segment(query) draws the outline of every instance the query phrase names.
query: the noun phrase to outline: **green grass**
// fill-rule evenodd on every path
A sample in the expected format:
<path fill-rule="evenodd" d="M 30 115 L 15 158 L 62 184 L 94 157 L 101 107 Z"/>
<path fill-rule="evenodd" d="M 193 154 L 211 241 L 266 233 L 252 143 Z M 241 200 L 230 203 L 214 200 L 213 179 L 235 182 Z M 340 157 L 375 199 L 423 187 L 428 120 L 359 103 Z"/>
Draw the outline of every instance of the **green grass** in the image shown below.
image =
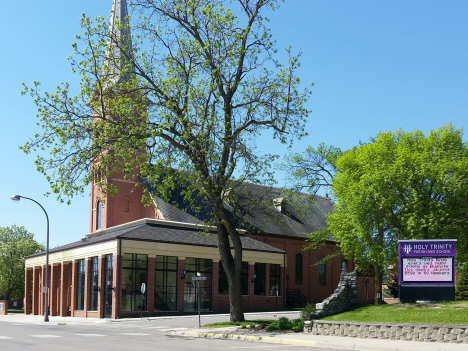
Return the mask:
<path fill-rule="evenodd" d="M 468 301 L 456 301 L 454 302 L 448 302 L 432 304 L 396 304 L 375 306 L 373 305 L 365 305 L 350 311 L 328 317 L 323 318 L 323 320 L 340 321 L 367 322 L 406 323 L 433 324 L 468 324 Z"/>
<path fill-rule="evenodd" d="M 6 312 L 11 313 L 24 313 L 24 310 L 22 309 L 8 309 L 8 311 Z"/>
<path fill-rule="evenodd" d="M 261 324 L 266 324 L 268 325 L 274 322 L 274 320 L 266 319 L 258 319 L 254 320 L 249 320 L 242 322 L 222 322 L 207 324 L 202 327 L 211 328 L 220 328 L 236 326 L 254 325 Z"/>

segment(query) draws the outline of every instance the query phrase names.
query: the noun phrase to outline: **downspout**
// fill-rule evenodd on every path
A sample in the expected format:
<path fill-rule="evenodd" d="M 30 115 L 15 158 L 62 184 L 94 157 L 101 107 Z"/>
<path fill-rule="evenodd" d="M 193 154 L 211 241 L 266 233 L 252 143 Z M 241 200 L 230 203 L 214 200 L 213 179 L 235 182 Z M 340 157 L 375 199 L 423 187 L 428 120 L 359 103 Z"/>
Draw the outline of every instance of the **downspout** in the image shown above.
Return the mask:
<path fill-rule="evenodd" d="M 118 265 L 117 263 L 118 269 L 117 273 L 116 286 L 114 291 L 117 290 L 116 293 L 116 311 L 118 311 L 118 315 L 120 318 L 121 310 L 121 277 L 122 269 L 123 261 L 122 263 L 123 257 L 122 258 L 121 255 L 122 240 L 123 239 L 119 238 L 119 243 L 117 259 Z"/>
<path fill-rule="evenodd" d="M 283 253 L 283 273 L 283 309 L 287 308 L 286 307 L 286 253 Z"/>

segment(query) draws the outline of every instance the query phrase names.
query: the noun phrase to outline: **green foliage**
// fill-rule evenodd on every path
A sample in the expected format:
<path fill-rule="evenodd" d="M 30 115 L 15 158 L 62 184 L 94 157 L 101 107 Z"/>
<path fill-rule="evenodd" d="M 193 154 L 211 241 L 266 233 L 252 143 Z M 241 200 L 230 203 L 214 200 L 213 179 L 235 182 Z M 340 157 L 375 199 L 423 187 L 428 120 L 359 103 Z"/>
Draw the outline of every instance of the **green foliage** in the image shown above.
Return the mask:
<path fill-rule="evenodd" d="M 285 317 L 282 317 L 277 320 L 276 320 L 264 329 L 268 331 L 283 330 L 303 330 L 304 324 L 303 326 L 303 321 L 300 319 L 289 320 L 289 319 Z"/>
<path fill-rule="evenodd" d="M 456 300 L 463 300 L 468 301 L 468 264 L 465 263 L 459 271 L 458 279 L 456 283 L 456 287 L 455 296 Z"/>
<path fill-rule="evenodd" d="M 37 250 L 44 251 L 44 246 L 35 242 L 33 234 L 29 232 L 23 227 L 18 227 L 14 225 L 10 227 L 0 227 L 0 295 L 5 299 L 18 299 L 24 297 L 24 276 L 25 264 L 24 257 L 34 254 Z"/>
<path fill-rule="evenodd" d="M 247 325 L 258 325 L 263 324 L 267 325 L 271 324 L 274 320 L 266 319 L 257 319 L 253 320 L 249 320 L 241 322 L 235 321 L 237 322 L 228 321 L 230 322 L 220 322 L 208 324 L 204 325 L 204 327 L 211 328 L 221 328 L 235 326 L 239 326 L 243 329 L 245 329 Z"/>
<path fill-rule="evenodd" d="M 263 329 L 267 331 L 284 330 L 303 330 L 304 326 L 303 321 L 300 319 L 289 320 L 289 319 L 285 317 L 281 317 L 277 320 L 272 320 L 264 319 L 252 320 L 241 322 L 221 322 L 204 325 L 204 327 L 211 328 L 220 328 L 232 326 L 240 326 L 241 329 L 245 329 L 247 325 L 254 326 L 259 326 L 259 329 Z"/>
<path fill-rule="evenodd" d="M 281 143 L 290 143 L 305 135 L 304 126 L 309 112 L 303 107 L 310 94 L 308 89 L 300 91 L 300 80 L 296 75 L 300 54 L 294 56 L 288 48 L 289 61 L 282 65 L 275 57 L 276 50 L 267 26 L 266 12 L 275 8 L 276 0 L 263 0 L 231 2 L 208 0 L 135 0 L 131 31 L 128 18 L 116 24 L 118 30 L 108 31 L 109 25 L 101 16 L 94 24 L 86 15 L 80 20 L 85 33 L 73 44 L 74 55 L 69 58 L 73 71 L 81 75 L 79 95 L 74 96 L 67 83 L 59 85 L 55 93 L 40 93 L 40 83 L 34 82 L 32 87 L 25 86 L 22 93 L 31 95 L 38 108 L 38 116 L 42 134 L 38 134 L 21 148 L 27 153 L 47 148 L 50 157 L 38 156 L 36 160 L 37 169 L 45 175 L 54 194 L 63 202 L 83 192 L 87 183 L 94 182 L 106 193 L 119 191 L 114 183 L 108 180 L 121 173 L 129 180 L 143 175 L 147 182 L 155 185 L 154 193 L 161 194 L 187 187 L 180 195 L 196 209 L 198 204 L 191 196 L 195 191 L 208 198 L 213 209 L 213 223 L 217 226 L 221 259 L 231 288 L 231 312 L 234 320 L 243 320 L 240 290 L 240 272 L 242 257 L 240 238 L 223 204 L 227 189 L 231 189 L 229 197 L 236 198 L 237 185 L 247 181 L 255 183 L 275 181 L 269 167 L 277 155 L 260 155 L 256 149 L 256 137 L 268 131 Z M 174 169 L 191 178 L 189 182 L 185 178 L 182 185 Z M 146 194 L 144 200 L 151 204 L 150 194 Z M 228 240 L 233 243 L 233 256 Z"/>
<path fill-rule="evenodd" d="M 307 316 L 311 313 L 316 311 L 316 304 L 314 303 L 308 303 L 302 308 L 301 309 L 301 320 L 304 320 L 306 316 Z"/>
<path fill-rule="evenodd" d="M 345 256 L 356 261 L 359 269 L 366 272 L 374 268 L 376 275 L 376 293 L 381 290 L 380 284 L 384 269 L 397 265 L 397 240 L 402 239 L 457 239 L 457 260 L 466 261 L 468 253 L 468 240 L 465 234 L 468 228 L 468 202 L 465 197 L 468 192 L 468 146 L 462 139 L 462 131 L 448 125 L 432 131 L 426 137 L 421 131 L 407 132 L 401 131 L 380 133 L 370 142 L 343 153 L 337 160 L 337 174 L 333 181 L 333 193 L 336 198 L 336 211 L 328 217 L 329 231 L 335 236 Z"/>

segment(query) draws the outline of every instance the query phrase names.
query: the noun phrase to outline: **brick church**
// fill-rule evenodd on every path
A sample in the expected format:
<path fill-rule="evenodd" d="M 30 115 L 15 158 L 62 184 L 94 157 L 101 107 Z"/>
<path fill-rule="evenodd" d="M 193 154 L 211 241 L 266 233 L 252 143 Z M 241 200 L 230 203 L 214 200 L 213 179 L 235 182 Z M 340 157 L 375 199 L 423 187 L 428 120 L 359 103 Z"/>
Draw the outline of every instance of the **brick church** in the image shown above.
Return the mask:
<path fill-rule="evenodd" d="M 96 184 L 91 184 L 90 194 L 89 231 L 81 240 L 49 250 L 49 280 L 48 307 L 51 316 L 69 316 L 103 318 L 119 318 L 143 315 L 148 316 L 193 313 L 200 307 L 201 312 L 229 312 L 227 281 L 221 262 L 217 245 L 216 228 L 205 225 L 201 216 L 154 195 L 152 206 L 146 208 L 141 201 L 144 189 L 152 192 L 151 186 L 144 179 L 126 180 L 122 174 L 115 174 L 110 181 L 120 189 L 115 196 L 104 194 Z M 268 218 L 260 211 L 248 224 L 240 229 L 243 251 L 241 282 L 242 300 L 244 311 L 280 310 L 303 305 L 308 302 L 319 302 L 332 294 L 338 284 L 342 269 L 353 270 L 353 263 L 337 257 L 325 264 L 316 264 L 324 257 L 336 251 L 336 244 L 331 237 L 324 248 L 315 250 L 303 250 L 307 238 L 306 234 L 326 227 L 326 214 L 333 212 L 333 202 L 326 197 L 300 194 L 310 199 L 311 207 L 306 216 L 299 216 L 294 205 L 286 202 L 284 191 L 247 183 L 250 196 L 262 197 L 270 211 Z M 26 258 L 25 291 L 25 314 L 40 315 L 44 313 L 45 251 Z M 373 278 L 358 276 L 358 297 L 360 303 L 370 303 L 373 299 Z M 125 0 L 113 0 L 111 26 L 117 21 L 126 21 L 127 7 Z M 197 294 L 196 281 L 191 279 L 199 274 L 204 278 L 200 282 L 201 294 Z M 144 282 L 146 288 L 143 294 L 141 289 Z"/>

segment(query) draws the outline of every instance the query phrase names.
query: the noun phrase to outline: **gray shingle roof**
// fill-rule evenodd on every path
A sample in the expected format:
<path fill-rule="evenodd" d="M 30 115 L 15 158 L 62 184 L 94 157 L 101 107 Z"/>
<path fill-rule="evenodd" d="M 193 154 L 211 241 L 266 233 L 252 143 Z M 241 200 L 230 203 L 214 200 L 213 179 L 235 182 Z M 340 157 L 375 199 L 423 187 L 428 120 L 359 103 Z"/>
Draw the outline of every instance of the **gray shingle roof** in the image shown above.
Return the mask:
<path fill-rule="evenodd" d="M 252 203 L 245 206 L 250 208 L 245 211 L 242 220 L 235 218 L 237 228 L 245 229 L 252 233 L 265 233 L 284 236 L 304 238 L 309 233 L 326 228 L 326 215 L 333 212 L 333 202 L 326 197 L 301 193 L 292 193 L 283 189 L 248 183 L 243 183 L 240 191 L 242 195 L 239 201 L 241 207 L 249 198 L 256 199 L 257 204 Z M 164 219 L 171 221 L 177 221 L 196 224 L 212 219 L 211 208 L 209 202 L 205 200 L 204 204 L 205 208 L 200 211 L 193 211 L 190 204 L 180 198 L 170 199 L 169 203 L 157 196 L 153 195 L 156 204 Z M 273 200 L 277 198 L 287 198 L 286 212 L 282 213 L 275 208 Z M 226 202 L 225 207 L 232 217 L 237 217 L 232 213 L 236 211 Z M 148 183 L 144 182 L 146 188 L 152 193 L 152 188 Z M 202 202 L 197 199 L 198 205 Z"/>
<path fill-rule="evenodd" d="M 146 241 L 180 244 L 217 247 L 217 235 L 213 232 L 202 232 L 195 228 L 189 228 L 185 227 L 153 223 L 143 223 L 137 225 L 109 231 L 88 237 L 84 240 L 78 241 L 49 250 L 50 253 L 58 252 L 75 248 L 91 245 L 102 242 L 118 239 L 122 239 Z M 242 245 L 245 250 L 280 253 L 284 253 L 284 251 L 245 236 L 241 236 Z M 44 251 L 27 257 L 32 257 L 44 255 Z"/>

